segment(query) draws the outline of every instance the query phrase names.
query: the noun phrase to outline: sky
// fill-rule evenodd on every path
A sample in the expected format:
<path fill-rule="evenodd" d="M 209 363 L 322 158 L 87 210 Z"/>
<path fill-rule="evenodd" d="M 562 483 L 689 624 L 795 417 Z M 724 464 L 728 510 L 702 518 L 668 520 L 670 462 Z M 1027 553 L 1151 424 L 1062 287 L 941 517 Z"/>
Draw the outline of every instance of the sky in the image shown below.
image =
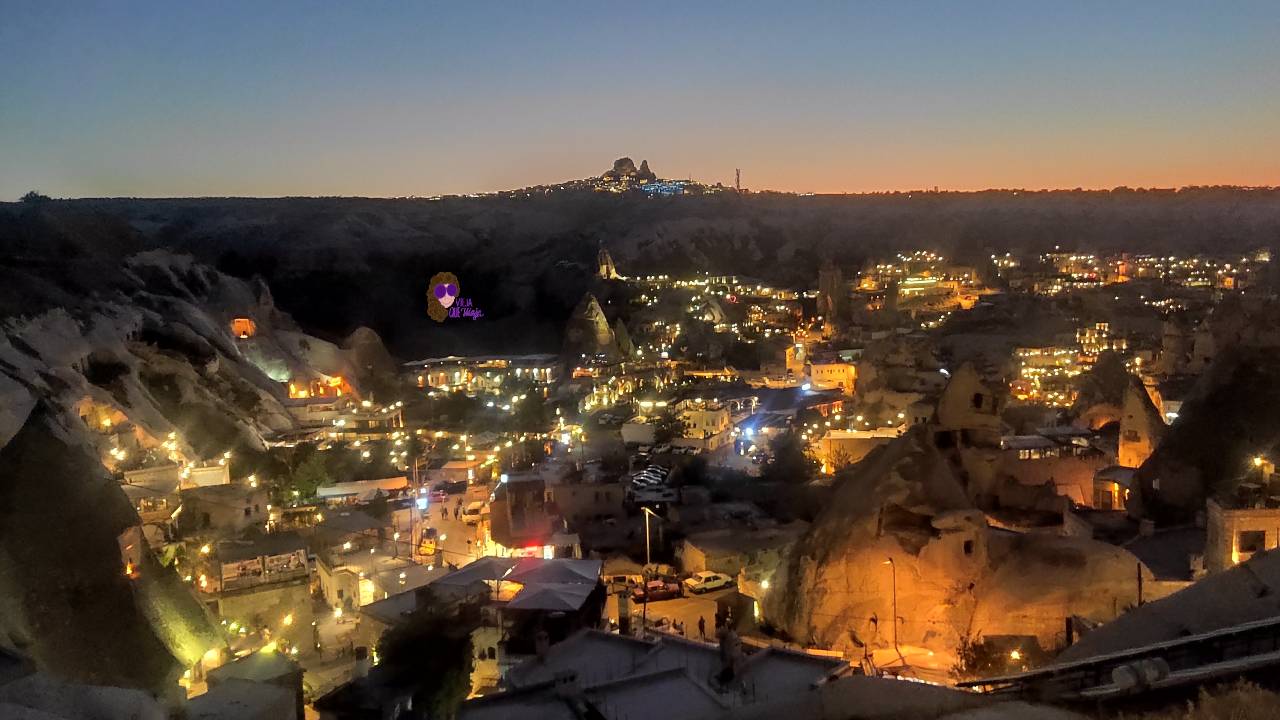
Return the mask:
<path fill-rule="evenodd" d="M 124 196 L 436 195 L 508 189 L 600 174 L 619 156 L 647 159 L 657 175 L 731 184 L 739 167 L 744 187 L 805 192 L 859 192 L 918 189 L 1173 187 L 1196 184 L 1280 185 L 1280 2 L 1089 1 L 679 2 L 318 2 L 44 2 L 0 0 L 0 200 L 12 200 L 33 187 L 55 197 Z"/>

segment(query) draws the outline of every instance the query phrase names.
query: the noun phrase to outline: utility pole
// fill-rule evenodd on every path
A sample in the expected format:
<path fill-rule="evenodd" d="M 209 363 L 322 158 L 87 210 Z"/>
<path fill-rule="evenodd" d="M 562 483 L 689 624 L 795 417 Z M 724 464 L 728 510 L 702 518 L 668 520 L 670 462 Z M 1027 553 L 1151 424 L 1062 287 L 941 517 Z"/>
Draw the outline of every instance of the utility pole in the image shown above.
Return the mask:
<path fill-rule="evenodd" d="M 741 193 L 741 182 L 740 184 L 741 176 L 741 170 L 736 168 L 735 171 L 735 188 L 736 192 Z"/>
<path fill-rule="evenodd" d="M 891 556 L 883 563 L 889 565 L 891 569 L 892 587 L 892 611 L 893 641 L 895 650 L 904 667 L 906 664 L 905 659 L 901 652 L 898 641 L 898 613 L 896 595 L 896 564 L 893 558 Z"/>
<path fill-rule="evenodd" d="M 642 634 L 647 634 L 647 610 L 650 599 L 648 596 L 649 568 L 651 564 L 650 528 L 649 517 L 656 514 L 647 507 L 641 506 L 645 521 L 646 566 L 643 574 L 644 590 L 644 605 L 642 609 Z"/>

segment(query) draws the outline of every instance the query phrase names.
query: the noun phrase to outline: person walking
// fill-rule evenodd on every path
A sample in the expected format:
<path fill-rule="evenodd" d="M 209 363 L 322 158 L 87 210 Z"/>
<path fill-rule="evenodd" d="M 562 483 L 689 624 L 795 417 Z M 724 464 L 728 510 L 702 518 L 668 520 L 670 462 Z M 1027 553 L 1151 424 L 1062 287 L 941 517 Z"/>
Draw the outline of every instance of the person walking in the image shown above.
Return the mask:
<path fill-rule="evenodd" d="M 699 636 L 701 640 L 705 641 L 706 639 L 705 628 L 706 630 L 706 624 L 705 617 L 700 616 L 698 620 L 698 626 Z"/>

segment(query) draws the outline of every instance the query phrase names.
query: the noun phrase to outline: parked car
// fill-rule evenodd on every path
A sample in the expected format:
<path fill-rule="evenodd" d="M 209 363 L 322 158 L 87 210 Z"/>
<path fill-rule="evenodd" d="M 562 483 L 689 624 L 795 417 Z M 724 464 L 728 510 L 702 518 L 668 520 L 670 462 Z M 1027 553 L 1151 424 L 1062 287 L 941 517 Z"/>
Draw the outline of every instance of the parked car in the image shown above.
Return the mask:
<path fill-rule="evenodd" d="M 695 574 L 683 581 L 683 586 L 689 593 L 700 594 L 732 586 L 735 582 L 727 575 L 709 571 L 702 571 Z"/>
<path fill-rule="evenodd" d="M 617 588 L 622 587 L 629 588 L 637 588 L 643 584 L 643 576 L 636 574 L 617 574 L 608 576 L 607 581 L 611 588 Z"/>
<path fill-rule="evenodd" d="M 447 483 L 440 483 L 435 485 L 430 489 L 429 496 L 431 503 L 439 503 L 444 501 L 447 499 L 448 495 L 446 488 Z"/>
<path fill-rule="evenodd" d="M 665 443 L 659 445 L 654 448 L 654 452 L 657 454 L 662 454 L 669 453 L 671 449 L 671 445 Z"/>
<path fill-rule="evenodd" d="M 681 593 L 679 584 L 658 580 L 654 580 L 632 590 L 632 601 L 642 603 L 672 599 L 680 597 Z"/>
<path fill-rule="evenodd" d="M 673 489 L 664 487 L 653 487 L 639 486 L 631 488 L 631 501 L 638 504 L 676 503 L 679 499 L 677 491 Z"/>
<path fill-rule="evenodd" d="M 466 506 L 461 513 L 461 517 L 464 522 L 469 525 L 479 524 L 485 505 L 484 501 L 473 501 Z"/>

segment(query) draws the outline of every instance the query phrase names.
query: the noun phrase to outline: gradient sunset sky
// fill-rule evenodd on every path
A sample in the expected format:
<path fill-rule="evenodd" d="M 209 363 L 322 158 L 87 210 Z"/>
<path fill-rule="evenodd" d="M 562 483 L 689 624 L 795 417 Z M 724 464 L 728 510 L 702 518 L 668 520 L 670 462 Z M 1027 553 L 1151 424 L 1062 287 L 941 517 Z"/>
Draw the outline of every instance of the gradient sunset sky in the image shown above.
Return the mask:
<path fill-rule="evenodd" d="M 659 175 L 731 183 L 737 166 L 748 188 L 823 192 L 855 192 L 939 186 L 946 189 L 1280 184 L 1280 2 L 737 2 L 297 2 L 43 2 L 0 0 L 0 200 L 12 200 L 33 187 L 56 197 L 239 195 L 425 195 L 499 190 L 599 174 L 621 155 L 647 159 Z"/>

